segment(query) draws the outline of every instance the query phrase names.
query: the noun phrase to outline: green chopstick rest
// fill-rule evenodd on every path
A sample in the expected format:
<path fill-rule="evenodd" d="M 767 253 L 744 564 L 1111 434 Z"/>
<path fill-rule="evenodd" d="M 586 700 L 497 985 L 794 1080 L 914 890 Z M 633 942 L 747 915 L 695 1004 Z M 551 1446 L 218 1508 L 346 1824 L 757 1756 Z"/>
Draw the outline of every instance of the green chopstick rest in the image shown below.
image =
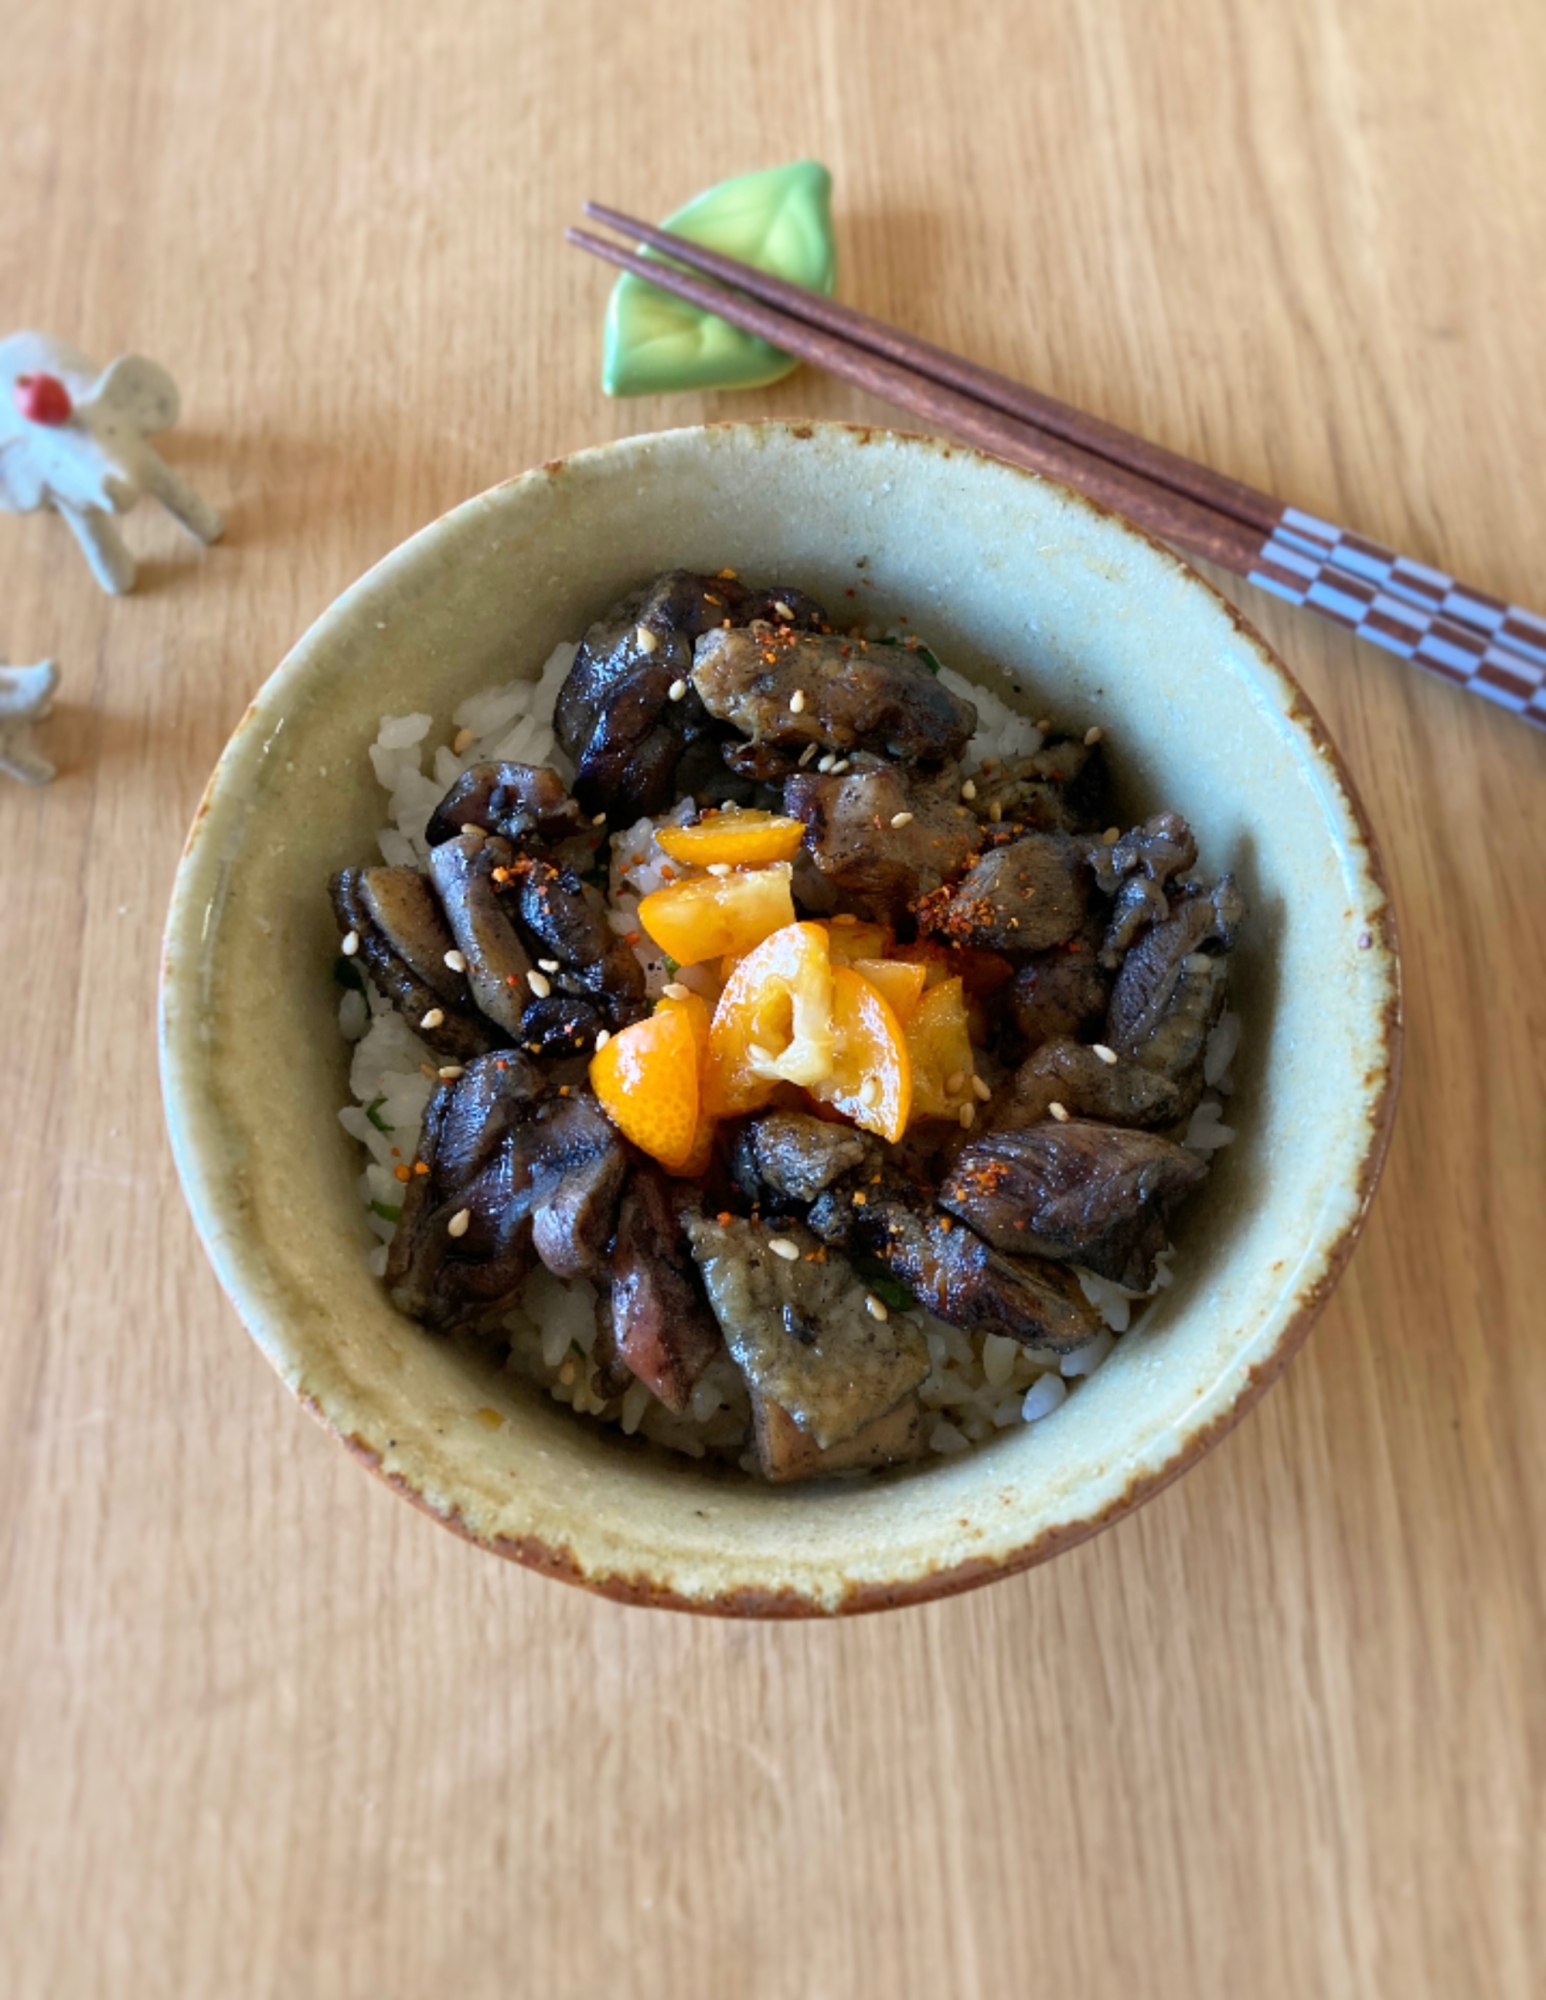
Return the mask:
<path fill-rule="evenodd" d="M 625 271 L 613 288 L 606 315 L 602 386 L 610 396 L 633 396 L 698 389 L 761 387 L 781 379 L 799 365 L 796 358 Z M 831 218 L 831 173 L 819 162 L 807 160 L 735 177 L 706 190 L 665 220 L 664 227 L 799 285 L 833 294 L 836 265 Z"/>

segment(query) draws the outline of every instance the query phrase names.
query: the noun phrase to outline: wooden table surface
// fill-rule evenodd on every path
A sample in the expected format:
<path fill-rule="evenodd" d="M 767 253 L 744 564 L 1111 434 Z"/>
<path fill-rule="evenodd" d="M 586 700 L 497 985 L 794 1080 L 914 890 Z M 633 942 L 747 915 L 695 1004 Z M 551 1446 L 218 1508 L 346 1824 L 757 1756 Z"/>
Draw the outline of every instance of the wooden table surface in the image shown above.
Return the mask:
<path fill-rule="evenodd" d="M 709 416 L 885 413 L 806 373 L 758 394 L 607 404 L 597 388 L 605 277 L 559 237 L 588 193 L 659 214 L 723 175 L 813 153 L 835 171 L 844 296 L 1493 589 L 1541 605 L 1546 447 L 1546 19 L 1537 0 L 1301 0 L 1273 7 L 1190 0 L 945 9 L 921 0 L 689 0 L 628 8 L 592 0 L 268 0 L 248 7 L 9 0 L 0 68 L 0 313 L 109 355 L 135 346 L 172 367 L 186 411 L 167 453 L 228 517 L 227 540 L 207 555 L 144 508 L 127 525 L 147 563 L 135 597 L 104 600 L 58 519 L 0 517 L 0 656 L 62 663 L 50 790 L 0 783 L 6 1144 L 0 1192 L 0 1987 L 5 1996 L 538 1996 L 540 2000 L 870 2000 L 870 1996 L 1538 1996 L 1545 1983 L 1546 1138 L 1546 737 L 1241 586 L 1231 591 L 1300 674 L 1350 761 L 1383 841 L 1405 942 L 1406 1090 L 1384 1185 L 1352 1268 L 1289 1376 L 1210 1458 L 1143 1512 L 1044 1569 L 943 1605 L 831 1626 L 754 1627 L 615 1608 L 464 1547 L 367 1478 L 287 1398 L 219 1293 L 183 1207 L 162 1129 L 153 1037 L 158 934 L 182 835 L 225 735 L 294 637 L 367 565 L 463 496 L 571 447 Z"/>

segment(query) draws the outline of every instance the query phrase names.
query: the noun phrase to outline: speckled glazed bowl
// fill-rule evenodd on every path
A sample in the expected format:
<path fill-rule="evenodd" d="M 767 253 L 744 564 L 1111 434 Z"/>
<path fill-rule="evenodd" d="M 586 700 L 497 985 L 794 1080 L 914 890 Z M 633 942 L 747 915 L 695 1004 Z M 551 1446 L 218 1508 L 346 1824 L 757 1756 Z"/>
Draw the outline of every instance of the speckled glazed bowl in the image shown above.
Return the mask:
<path fill-rule="evenodd" d="M 1280 663 L 1209 586 L 1158 545 L 1059 486 L 938 442 L 832 425 L 743 424 L 633 438 L 544 466 L 459 507 L 381 562 L 321 618 L 261 690 L 214 772 L 178 874 L 166 938 L 162 1033 L 166 1105 L 177 1162 L 199 1231 L 242 1320 L 299 1400 L 396 1489 L 486 1548 L 629 1602 L 768 1617 L 901 1605 L 984 1582 L 1048 1557 L 1119 1517 L 1194 1462 L 1272 1381 L 1303 1338 L 1347 1259 L 1375 1185 L 1393 1111 L 1399 1040 L 1397 964 L 1389 905 L 1366 820 L 1316 717 Z M 1240 1136 L 1178 1223 L 1177 1280 L 1102 1368 L 1048 1421 L 1007 1431 L 972 1453 L 858 1483 L 774 1489 L 600 1430 L 397 1315 L 366 1268 L 357 1150 L 335 1118 L 347 1095 L 326 877 L 370 853 L 383 810 L 365 754 L 383 712 L 449 711 L 472 690 L 539 666 L 626 588 L 670 566 L 731 567 L 753 578 L 797 582 L 841 612 L 908 619 L 956 666 L 1019 700 L 1028 713 L 1103 723 L 1131 813 L 1174 806 L 1195 826 L 1207 866 L 1237 870 L 1253 913 L 1232 989 L 1246 1025 L 1230 1118 Z"/>

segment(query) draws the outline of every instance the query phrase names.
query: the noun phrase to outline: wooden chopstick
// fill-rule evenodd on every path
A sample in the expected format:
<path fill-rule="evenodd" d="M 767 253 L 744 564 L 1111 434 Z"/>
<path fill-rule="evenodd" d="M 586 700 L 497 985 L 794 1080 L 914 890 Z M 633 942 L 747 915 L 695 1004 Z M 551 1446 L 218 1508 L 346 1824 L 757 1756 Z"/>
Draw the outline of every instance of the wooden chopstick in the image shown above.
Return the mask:
<path fill-rule="evenodd" d="M 587 211 L 678 261 L 665 264 L 579 229 L 566 232 L 575 244 L 1003 458 L 1065 481 L 1166 539 L 1336 623 L 1546 728 L 1546 622 L 1275 500 L 845 306 L 613 210 L 587 203 Z M 680 268 L 687 263 L 739 288 L 729 292 Z"/>

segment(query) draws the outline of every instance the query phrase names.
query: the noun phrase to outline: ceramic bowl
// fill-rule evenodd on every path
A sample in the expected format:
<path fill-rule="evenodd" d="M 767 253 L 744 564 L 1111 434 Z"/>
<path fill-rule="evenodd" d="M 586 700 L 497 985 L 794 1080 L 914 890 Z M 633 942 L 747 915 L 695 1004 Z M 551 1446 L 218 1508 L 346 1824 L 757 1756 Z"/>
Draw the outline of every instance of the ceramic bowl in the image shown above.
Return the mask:
<path fill-rule="evenodd" d="M 830 1613 L 904 1604 L 972 1586 L 1039 1561 L 1115 1520 L 1195 1461 L 1268 1385 L 1303 1338 L 1347 1259 L 1376 1183 L 1393 1109 L 1399 1045 L 1398 973 L 1390 906 L 1365 816 L 1313 710 L 1277 658 L 1206 582 L 1137 530 L 1057 485 L 936 441 L 842 426 L 748 423 L 632 438 L 546 465 L 457 508 L 391 554 L 329 608 L 266 683 L 227 747 L 202 802 L 175 885 L 166 938 L 162 1011 L 163 1087 L 176 1160 L 199 1233 L 246 1327 L 300 1401 L 395 1489 L 485 1548 L 628 1602 L 755 1615 Z M 1052 1418 L 1002 1433 L 978 1450 L 871 1480 L 774 1489 L 599 1429 L 397 1315 L 366 1265 L 357 1150 L 335 1117 L 347 1094 L 326 880 L 337 867 L 370 857 L 383 806 L 365 755 L 383 713 L 428 708 L 443 720 L 471 690 L 539 667 L 627 587 L 674 565 L 793 581 L 845 613 L 909 626 L 1029 713 L 1103 724 L 1130 815 L 1171 806 L 1192 821 L 1207 866 L 1236 870 L 1253 913 L 1232 977 L 1245 1030 L 1229 1117 L 1239 1136 L 1177 1223 L 1176 1283 Z"/>

